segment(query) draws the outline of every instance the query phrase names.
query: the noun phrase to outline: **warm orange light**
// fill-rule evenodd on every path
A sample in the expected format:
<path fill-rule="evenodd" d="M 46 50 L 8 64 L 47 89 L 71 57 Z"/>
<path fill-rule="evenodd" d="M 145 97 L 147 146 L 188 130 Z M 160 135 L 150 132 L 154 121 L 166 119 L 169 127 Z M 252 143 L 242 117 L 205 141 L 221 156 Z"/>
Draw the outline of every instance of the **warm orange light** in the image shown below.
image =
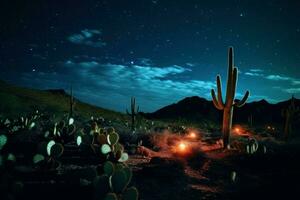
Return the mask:
<path fill-rule="evenodd" d="M 240 129 L 239 128 L 235 128 L 235 132 L 239 133 L 240 131 Z"/>
<path fill-rule="evenodd" d="M 190 138 L 196 138 L 197 137 L 195 133 L 193 132 L 192 131 L 189 135 Z"/>
<path fill-rule="evenodd" d="M 180 151 L 185 151 L 187 147 L 188 146 L 184 143 L 183 142 L 179 143 L 178 147 Z"/>

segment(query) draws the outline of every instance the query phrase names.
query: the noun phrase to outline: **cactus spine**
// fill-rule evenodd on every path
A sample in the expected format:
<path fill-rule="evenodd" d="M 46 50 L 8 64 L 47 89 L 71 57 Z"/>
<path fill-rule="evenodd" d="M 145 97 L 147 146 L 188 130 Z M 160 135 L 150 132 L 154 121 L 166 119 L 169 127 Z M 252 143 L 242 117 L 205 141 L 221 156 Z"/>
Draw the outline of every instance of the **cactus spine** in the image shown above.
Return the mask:
<path fill-rule="evenodd" d="M 297 114 L 299 111 L 299 107 L 296 107 L 295 104 L 295 100 L 294 96 L 292 96 L 290 105 L 286 108 L 287 109 L 282 110 L 282 116 L 285 117 L 284 130 L 284 138 L 287 140 L 291 132 L 293 120 L 296 113 Z"/>
<path fill-rule="evenodd" d="M 69 119 L 73 117 L 73 115 L 75 103 L 74 99 L 72 85 L 70 91 L 69 106 Z"/>
<path fill-rule="evenodd" d="M 235 98 L 236 87 L 237 81 L 238 72 L 238 68 L 234 66 L 234 60 L 233 49 L 231 46 L 228 51 L 228 70 L 227 83 L 226 96 L 225 103 L 223 102 L 222 91 L 221 78 L 219 74 L 216 79 L 217 85 L 217 98 L 214 89 L 211 90 L 212 100 L 213 98 L 213 103 L 216 108 L 220 110 L 223 110 L 223 122 L 222 126 L 223 142 L 223 146 L 224 148 L 228 148 L 230 144 L 230 135 L 232 127 L 232 120 L 233 110 L 234 106 L 238 107 L 242 107 L 246 102 L 249 96 L 250 92 L 248 91 L 247 91 L 241 101 L 235 102 L 234 98 Z"/>
<path fill-rule="evenodd" d="M 127 108 L 126 110 L 127 116 L 128 114 L 131 118 L 131 130 L 134 131 L 135 129 L 135 123 L 136 117 L 139 111 L 139 106 L 136 106 L 136 101 L 134 97 L 131 97 L 131 110 L 130 114 Z"/>

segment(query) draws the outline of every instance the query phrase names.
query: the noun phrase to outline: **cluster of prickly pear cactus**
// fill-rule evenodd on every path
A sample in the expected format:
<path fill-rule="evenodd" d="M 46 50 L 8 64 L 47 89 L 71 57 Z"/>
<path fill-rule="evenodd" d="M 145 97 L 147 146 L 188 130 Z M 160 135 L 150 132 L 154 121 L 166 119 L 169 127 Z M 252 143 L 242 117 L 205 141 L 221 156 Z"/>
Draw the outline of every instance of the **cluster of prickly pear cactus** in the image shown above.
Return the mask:
<path fill-rule="evenodd" d="M 222 127 L 223 139 L 223 146 L 224 148 L 228 148 L 230 144 L 230 137 L 232 126 L 232 122 L 233 108 L 236 107 L 242 107 L 246 102 L 250 93 L 247 91 L 241 101 L 236 102 L 235 99 L 236 88 L 237 82 L 238 72 L 238 68 L 234 66 L 233 52 L 233 48 L 231 47 L 230 46 L 228 53 L 228 58 L 229 62 L 228 65 L 228 73 L 227 82 L 226 97 L 225 102 L 223 102 L 222 91 L 221 78 L 219 74 L 217 77 L 217 88 L 218 96 L 217 98 L 215 92 L 212 88 L 211 93 L 211 94 L 213 101 L 214 106 L 218 109 L 223 111 L 223 123 Z"/>
<path fill-rule="evenodd" d="M 52 139 L 58 142 L 65 143 L 67 143 L 73 140 L 75 132 L 76 132 L 76 127 L 74 124 L 74 119 L 70 117 L 67 123 L 63 120 L 58 123 L 56 123 L 46 130 L 44 136 L 48 139 Z"/>
<path fill-rule="evenodd" d="M 95 177 L 95 191 L 97 198 L 124 200 L 136 200 L 138 197 L 138 190 L 134 187 L 127 188 L 131 181 L 132 173 L 130 169 L 124 164 L 128 159 L 128 154 L 124 151 L 124 147 L 119 142 L 119 134 L 111 127 L 102 128 L 100 125 L 104 120 L 99 119 L 93 120 L 91 124 L 86 125 L 81 129 L 77 129 L 74 124 L 74 119 L 70 118 L 66 121 L 61 121 L 57 123 L 53 123 L 53 121 L 38 121 L 37 118 L 21 118 L 17 120 L 10 120 L 6 119 L 0 120 L 0 127 L 1 131 L 4 131 L 4 135 L 0 135 L 0 173 L 4 172 L 1 168 L 10 169 L 11 163 L 15 163 L 16 158 L 8 149 L 11 145 L 6 145 L 9 136 L 14 126 L 18 125 L 22 129 L 31 123 L 31 119 L 36 120 L 37 126 L 29 131 L 26 132 L 32 133 L 34 130 L 36 134 L 41 130 L 45 137 L 37 137 L 42 140 L 37 146 L 37 153 L 32 157 L 30 156 L 35 167 L 42 170 L 58 170 L 61 165 L 60 158 L 64 152 L 64 148 L 63 144 L 67 144 L 65 147 L 71 146 L 74 138 L 79 147 L 78 152 L 82 155 L 81 153 L 96 153 L 97 158 L 103 158 L 103 160 L 99 159 L 100 166 L 103 166 L 103 174 L 97 176 L 97 172 L 98 168 L 82 169 L 77 171 L 81 182 L 81 184 L 91 184 Z M 81 147 L 89 147 L 89 152 L 83 152 Z M 99 192 L 100 191 L 105 191 L 105 193 Z"/>
<path fill-rule="evenodd" d="M 87 134 L 83 131 L 77 133 L 76 140 L 77 145 L 80 146 L 91 147 L 94 151 L 103 161 L 103 174 L 95 178 L 94 183 L 95 191 L 95 195 L 96 199 L 119 200 L 136 200 L 138 197 L 138 192 L 135 187 L 127 188 L 127 187 L 131 180 L 132 174 L 131 170 L 123 163 L 128 160 L 128 154 L 124 151 L 124 147 L 119 142 L 119 136 L 113 127 L 102 128 L 98 126 L 97 122 L 92 122 L 90 129 L 86 130 Z"/>
<path fill-rule="evenodd" d="M 125 162 L 128 158 L 128 154 L 124 152 L 124 147 L 119 142 L 119 137 L 118 133 L 116 133 L 114 128 L 112 127 L 104 128 L 100 128 L 96 122 L 93 122 L 87 134 L 83 131 L 77 133 L 75 139 L 78 146 L 89 147 L 91 147 L 96 154 L 96 155 L 100 155 L 103 160 L 109 160 L 117 162 Z"/>
<path fill-rule="evenodd" d="M 0 126 L 1 130 L 8 133 L 12 133 L 24 131 L 29 131 L 36 127 L 36 124 L 41 115 L 38 110 L 33 113 L 27 116 L 26 117 L 22 116 L 17 119 L 8 119 L 8 118 L 0 120 Z"/>
<path fill-rule="evenodd" d="M 110 127 L 105 130 L 106 129 L 102 129 L 103 131 L 98 133 L 96 136 L 97 142 L 100 146 L 100 150 L 101 154 L 105 156 L 107 159 L 118 162 L 125 162 L 128 158 L 128 154 L 124 152 L 124 147 L 119 142 L 119 135 L 115 132 L 114 128 Z"/>
<path fill-rule="evenodd" d="M 261 144 L 260 146 L 258 142 L 255 138 L 248 138 L 248 140 L 246 146 L 246 153 L 252 155 L 250 154 L 255 154 L 259 153 L 262 154 L 266 154 L 267 152 L 267 148 L 266 146 Z"/>
<path fill-rule="evenodd" d="M 4 135 L 0 135 L 0 168 L 7 166 L 9 166 L 14 163 L 15 163 L 16 159 L 15 155 L 11 153 L 5 152 L 3 150 L 5 146 L 6 145 L 8 140 L 7 136 L 3 134 Z"/>
<path fill-rule="evenodd" d="M 132 173 L 130 169 L 125 165 L 120 163 L 116 164 L 113 163 L 109 161 L 108 161 L 104 163 L 103 168 L 103 172 L 104 172 L 101 176 L 97 176 L 94 180 L 95 196 L 95 198 L 99 199 L 112 200 L 137 200 L 138 198 L 138 190 L 134 187 L 127 187 L 130 183 L 132 177 Z"/>
<path fill-rule="evenodd" d="M 14 199 L 19 195 L 23 188 L 23 184 L 22 182 L 17 180 L 13 177 L 11 173 L 15 163 L 16 163 L 16 158 L 14 154 L 10 153 L 8 153 L 5 149 L 5 147 L 8 141 L 8 139 L 6 135 L 2 134 L 3 135 L 0 135 L 0 183 L 0 191 L 2 191 L 1 195 L 1 199 Z"/>
<path fill-rule="evenodd" d="M 139 106 L 136 106 L 136 101 L 134 97 L 131 97 L 131 112 L 128 111 L 128 109 L 126 109 L 127 116 L 128 114 L 131 118 L 131 130 L 134 131 L 135 129 L 135 123 L 137 115 L 139 111 Z"/>
<path fill-rule="evenodd" d="M 49 142 L 41 142 L 38 146 L 38 154 L 34 155 L 33 159 L 33 163 L 43 168 L 47 168 L 54 169 L 59 167 L 61 165 L 60 164 L 57 159 L 63 154 L 64 148 L 62 144 L 60 143 L 55 142 L 54 140 L 50 140 Z"/>
<path fill-rule="evenodd" d="M 282 110 L 282 116 L 285 117 L 284 128 L 284 138 L 287 140 L 292 130 L 292 125 L 294 118 L 297 113 L 299 113 L 299 107 L 296 107 L 295 104 L 295 100 L 294 96 L 292 96 L 290 105 L 285 109 Z"/>

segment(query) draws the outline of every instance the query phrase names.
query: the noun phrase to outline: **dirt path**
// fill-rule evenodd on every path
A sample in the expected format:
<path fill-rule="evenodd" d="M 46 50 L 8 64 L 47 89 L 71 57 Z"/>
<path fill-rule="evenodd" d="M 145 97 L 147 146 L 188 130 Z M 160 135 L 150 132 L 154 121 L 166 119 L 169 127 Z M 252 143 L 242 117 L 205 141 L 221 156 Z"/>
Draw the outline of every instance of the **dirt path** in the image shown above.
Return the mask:
<path fill-rule="evenodd" d="M 148 200 L 153 199 L 157 200 L 164 199 L 187 199 L 191 200 L 208 199 L 218 200 L 231 199 L 253 199 L 257 198 L 274 199 L 288 199 L 295 195 L 299 195 L 300 191 L 298 189 L 300 185 L 299 181 L 300 175 L 299 169 L 300 165 L 297 161 L 300 154 L 300 150 L 299 145 L 279 145 L 273 144 L 269 146 L 267 154 L 257 154 L 253 155 L 241 154 L 233 150 L 229 151 L 224 151 L 211 144 L 206 144 L 200 141 L 202 148 L 191 155 L 183 157 L 164 151 L 161 155 L 157 152 L 156 157 L 146 158 L 136 155 L 132 155 L 128 163 L 134 170 L 134 178 L 133 183 L 139 188 L 141 199 Z"/>

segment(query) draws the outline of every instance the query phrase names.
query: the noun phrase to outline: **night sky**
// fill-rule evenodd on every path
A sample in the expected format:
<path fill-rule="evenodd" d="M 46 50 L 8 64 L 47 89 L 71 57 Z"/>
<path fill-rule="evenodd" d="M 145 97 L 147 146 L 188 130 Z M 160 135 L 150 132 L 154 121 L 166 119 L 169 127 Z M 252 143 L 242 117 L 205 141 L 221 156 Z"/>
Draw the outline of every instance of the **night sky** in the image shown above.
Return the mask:
<path fill-rule="evenodd" d="M 250 101 L 264 99 L 274 103 L 290 98 L 292 94 L 300 98 L 300 1 L 224 0 L 214 1 L 172 0 L 120 0 L 94 1 L 90 0 L 74 1 L 61 0 L 19 1 L 7 0 L 0 3 L 1 18 L 0 35 L 1 42 L 0 57 L 0 79 L 23 86 L 41 89 L 60 88 L 68 90 L 72 84 L 75 96 L 81 100 L 106 108 L 124 112 L 129 105 L 131 96 L 135 96 L 142 111 L 150 112 L 188 96 L 198 96 L 210 99 L 210 89 L 215 88 L 215 76 L 220 73 L 225 87 L 227 63 L 227 47 L 233 45 L 235 52 L 235 62 L 240 71 L 236 97 L 240 98 L 248 88 L 251 93 Z"/>

